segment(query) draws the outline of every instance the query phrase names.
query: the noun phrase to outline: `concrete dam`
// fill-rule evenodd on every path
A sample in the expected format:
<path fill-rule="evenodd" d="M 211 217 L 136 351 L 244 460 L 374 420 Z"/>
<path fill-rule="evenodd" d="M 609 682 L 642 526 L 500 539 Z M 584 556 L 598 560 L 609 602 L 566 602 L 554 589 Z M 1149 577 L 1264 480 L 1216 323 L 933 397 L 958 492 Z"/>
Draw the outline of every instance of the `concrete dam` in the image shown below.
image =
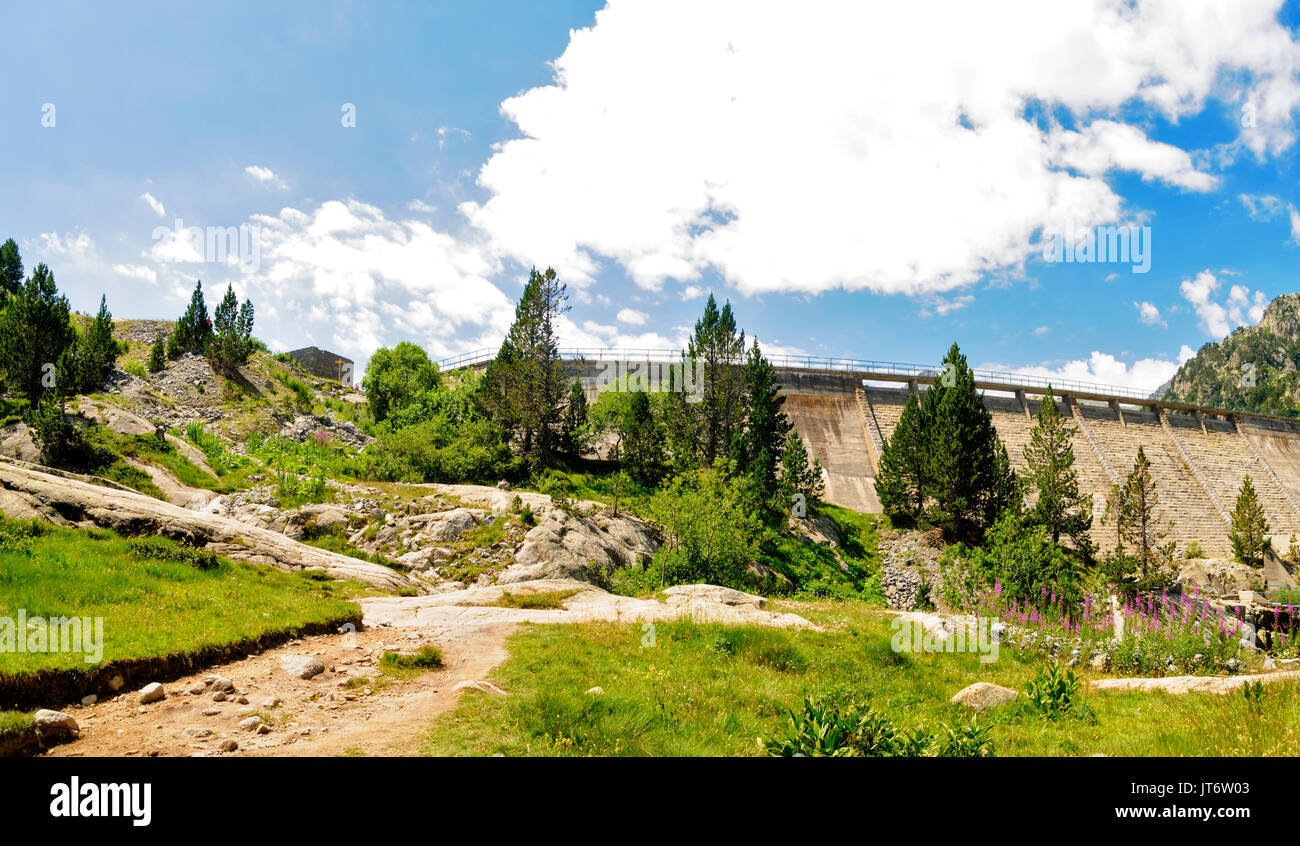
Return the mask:
<path fill-rule="evenodd" d="M 1077 428 L 1072 447 L 1081 490 L 1094 496 L 1093 539 L 1101 549 L 1114 548 L 1114 528 L 1101 524 L 1107 491 L 1130 473 L 1139 447 L 1145 449 L 1157 490 L 1162 518 L 1181 551 L 1194 541 L 1211 557 L 1230 557 L 1229 518 L 1244 475 L 1252 478 L 1278 551 L 1286 551 L 1291 533 L 1300 536 L 1300 420 L 1154 400 L 1128 388 L 1062 380 L 1051 383 L 1060 410 Z M 866 360 L 795 356 L 770 357 L 782 387 L 787 415 L 821 465 L 828 502 L 873 514 L 882 510 L 874 487 L 883 444 L 892 434 L 911 392 L 924 393 L 939 375 L 933 367 Z M 674 384 L 693 385 L 689 368 L 683 375 L 680 354 L 673 351 L 561 350 L 571 376 L 579 378 L 591 399 L 623 375 L 640 381 L 645 390 L 666 390 L 668 366 L 675 364 Z M 1024 454 L 1048 381 L 1018 374 L 975 370 L 976 383 L 1015 469 L 1025 468 Z M 440 363 L 444 371 L 480 368 L 496 354 L 494 350 L 476 352 Z"/>

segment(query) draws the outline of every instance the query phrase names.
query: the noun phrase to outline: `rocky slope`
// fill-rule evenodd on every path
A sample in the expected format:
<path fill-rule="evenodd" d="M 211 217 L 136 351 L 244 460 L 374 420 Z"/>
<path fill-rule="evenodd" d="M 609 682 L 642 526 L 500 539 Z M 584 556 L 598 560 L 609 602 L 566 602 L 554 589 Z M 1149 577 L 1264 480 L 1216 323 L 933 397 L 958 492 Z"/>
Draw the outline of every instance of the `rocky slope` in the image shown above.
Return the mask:
<path fill-rule="evenodd" d="M 1239 327 L 1222 341 L 1204 344 L 1194 357 L 1183 364 L 1161 394 L 1163 399 L 1195 403 L 1222 408 L 1248 410 L 1285 416 L 1296 416 L 1300 401 L 1300 293 L 1281 295 L 1268 305 L 1258 325 Z"/>

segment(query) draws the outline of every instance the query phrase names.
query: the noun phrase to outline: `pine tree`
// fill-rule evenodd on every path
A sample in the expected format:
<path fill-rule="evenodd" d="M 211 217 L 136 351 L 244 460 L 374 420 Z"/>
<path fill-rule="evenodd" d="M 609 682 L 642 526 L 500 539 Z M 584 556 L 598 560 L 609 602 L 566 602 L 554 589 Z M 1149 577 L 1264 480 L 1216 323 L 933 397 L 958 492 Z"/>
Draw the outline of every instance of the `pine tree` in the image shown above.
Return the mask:
<path fill-rule="evenodd" d="M 1167 535 L 1167 528 L 1158 517 L 1159 498 L 1144 449 L 1139 447 L 1133 469 L 1118 492 L 1115 505 L 1115 519 L 1123 540 L 1135 546 L 1143 577 L 1159 563 L 1158 554 L 1159 543 Z"/>
<path fill-rule="evenodd" d="M 1264 562 L 1264 552 L 1268 548 L 1270 528 L 1250 476 L 1246 475 L 1243 480 L 1235 506 L 1231 516 L 1231 530 L 1229 537 L 1234 553 L 1234 557 L 1241 563 L 1257 568 L 1262 567 Z"/>
<path fill-rule="evenodd" d="M 214 331 L 207 346 L 207 351 L 219 367 L 227 370 L 246 363 L 252 351 L 253 308 L 251 300 L 246 300 L 240 307 L 232 287 L 228 286 L 227 292 L 214 312 Z"/>
<path fill-rule="evenodd" d="M 740 430 L 743 413 L 743 381 L 742 366 L 745 356 L 745 335 L 738 331 L 730 303 L 719 309 L 714 296 L 710 294 L 702 317 L 696 324 L 686 352 L 687 366 L 696 361 L 700 362 L 704 384 L 702 400 L 694 406 L 699 417 L 700 462 L 711 465 L 715 459 L 728 455 L 735 434 Z"/>
<path fill-rule="evenodd" d="M 1066 423 L 1058 411 L 1050 385 L 1040 405 L 1038 421 L 1031 432 L 1029 443 L 1025 449 L 1027 483 L 1036 491 L 1036 499 L 1030 513 L 1030 522 L 1042 526 L 1048 531 L 1053 543 L 1059 543 L 1063 535 L 1072 539 L 1078 549 L 1087 552 L 1092 548 L 1087 534 L 1092 525 L 1092 496 L 1080 494 L 1072 442 L 1078 426 Z"/>
<path fill-rule="evenodd" d="M 85 392 L 92 392 L 101 388 L 122 350 L 112 336 L 113 329 L 112 316 L 107 307 L 106 296 L 102 295 L 98 312 L 83 338 L 78 343 L 79 348 L 76 352 L 76 386 L 65 383 L 65 390 Z"/>
<path fill-rule="evenodd" d="M 810 463 L 807 449 L 803 440 L 796 431 L 789 431 L 781 456 L 781 483 L 787 496 L 791 498 L 796 494 L 803 495 L 806 505 L 812 506 L 820 502 L 824 492 L 824 485 L 819 461 L 813 458 Z"/>
<path fill-rule="evenodd" d="M 0 371 L 7 385 L 28 399 L 33 409 L 46 387 L 58 388 L 58 381 L 76 377 L 73 373 L 59 371 L 57 364 L 76 341 L 76 333 L 70 322 L 70 311 L 67 298 L 59 294 L 53 273 L 42 262 L 0 311 Z"/>
<path fill-rule="evenodd" d="M 924 410 L 915 393 L 909 397 L 892 435 L 885 441 L 875 482 L 876 492 L 886 514 L 893 518 L 906 517 L 914 524 L 920 522 L 923 513 L 928 455 Z"/>
<path fill-rule="evenodd" d="M 746 408 L 743 431 L 736 433 L 739 438 L 737 452 L 738 469 L 750 476 L 760 499 L 765 502 L 772 500 L 778 493 L 777 464 L 787 444 L 787 439 L 792 427 L 783 409 L 785 398 L 779 394 L 780 388 L 775 369 L 763 355 L 756 339 L 752 346 L 743 371 L 744 392 Z"/>
<path fill-rule="evenodd" d="M 588 422 L 588 404 L 585 393 L 579 380 L 575 379 L 570 389 L 560 426 L 559 447 L 562 452 L 572 457 L 579 457 L 587 446 L 584 432 Z"/>
<path fill-rule="evenodd" d="M 567 308 L 565 286 L 552 268 L 540 273 L 534 267 L 517 306 L 515 319 L 496 359 L 486 368 L 482 397 L 485 407 L 496 422 L 515 434 L 526 457 L 534 467 L 549 464 L 556 450 L 560 420 L 567 393 L 563 363 L 559 357 L 556 324 L 559 317 Z"/>
<path fill-rule="evenodd" d="M 660 478 L 663 462 L 662 437 L 652 412 L 648 393 L 641 391 L 628 393 L 622 425 L 622 465 L 634 480 L 647 485 L 654 484 Z"/>
<path fill-rule="evenodd" d="M 24 271 L 18 247 L 14 239 L 8 239 L 0 247 L 0 303 L 12 295 L 17 293 L 22 285 Z"/>
<path fill-rule="evenodd" d="M 974 375 L 955 342 L 944 359 L 944 374 L 937 387 L 940 395 L 932 401 L 927 396 L 927 408 L 933 408 L 928 419 L 927 499 L 931 502 L 928 518 L 950 538 L 978 542 L 987 528 L 993 525 L 1002 510 L 1015 503 L 1017 484 L 1007 456 L 994 428 L 991 415 L 976 389 Z"/>
<path fill-rule="evenodd" d="M 175 358 L 186 352 L 205 352 L 208 341 L 212 334 L 212 324 L 210 320 L 199 279 L 196 283 L 189 306 L 178 322 L 177 329 L 170 335 L 168 350 L 169 356 Z"/>
<path fill-rule="evenodd" d="M 151 349 L 149 361 L 149 368 L 150 372 L 158 372 L 162 370 L 166 363 L 166 346 L 165 335 L 161 332 L 157 334 Z"/>

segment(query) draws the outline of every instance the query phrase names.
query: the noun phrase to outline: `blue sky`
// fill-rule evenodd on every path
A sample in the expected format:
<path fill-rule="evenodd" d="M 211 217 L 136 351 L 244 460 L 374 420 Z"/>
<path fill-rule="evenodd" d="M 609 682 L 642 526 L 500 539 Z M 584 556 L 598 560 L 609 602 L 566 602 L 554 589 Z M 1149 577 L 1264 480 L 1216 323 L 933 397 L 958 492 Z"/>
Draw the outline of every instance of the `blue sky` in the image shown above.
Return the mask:
<path fill-rule="evenodd" d="M 852 2 L 752 7 L 752 3 L 611 2 L 223 4 L 133 3 L 129 12 L 55 1 L 11 10 L 0 68 L 9 95 L 0 120 L 0 236 L 18 240 L 28 269 L 45 260 L 77 309 L 92 312 L 102 291 L 117 317 L 175 318 L 198 277 L 209 290 L 231 283 L 258 306 L 257 334 L 279 350 L 314 343 L 365 361 L 376 346 L 414 339 L 439 357 L 499 343 L 529 264 L 556 266 L 571 286 L 565 342 L 580 346 L 679 347 L 709 290 L 732 301 L 741 324 L 771 351 L 933 363 L 955 339 L 974 364 L 1147 388 L 1160 384 L 1190 351 L 1257 317 L 1263 302 L 1299 288 L 1300 176 L 1295 165 L 1300 69 L 1296 7 L 1272 2 L 1199 3 L 1008 3 L 995 14 L 940 2 L 876 9 Z M 1067 264 L 1042 261 L 1046 227 L 1150 226 L 1150 272 L 1123 263 Z M 221 261 L 205 243 L 161 232 L 256 227 L 257 254 L 243 266 Z"/>

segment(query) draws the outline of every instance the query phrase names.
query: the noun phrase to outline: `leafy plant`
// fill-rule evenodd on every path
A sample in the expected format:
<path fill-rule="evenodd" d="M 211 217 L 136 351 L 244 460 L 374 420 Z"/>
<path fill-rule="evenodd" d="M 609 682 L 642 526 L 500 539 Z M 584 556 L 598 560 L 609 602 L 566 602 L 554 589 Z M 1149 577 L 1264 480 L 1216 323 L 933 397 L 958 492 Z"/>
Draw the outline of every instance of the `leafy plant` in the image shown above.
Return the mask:
<path fill-rule="evenodd" d="M 1069 713 L 1077 704 L 1081 686 L 1076 674 L 1071 669 L 1063 668 L 1058 662 L 1054 661 L 1044 667 L 1040 668 L 1038 674 L 1026 684 L 1027 698 L 1044 718 L 1054 720 Z"/>

